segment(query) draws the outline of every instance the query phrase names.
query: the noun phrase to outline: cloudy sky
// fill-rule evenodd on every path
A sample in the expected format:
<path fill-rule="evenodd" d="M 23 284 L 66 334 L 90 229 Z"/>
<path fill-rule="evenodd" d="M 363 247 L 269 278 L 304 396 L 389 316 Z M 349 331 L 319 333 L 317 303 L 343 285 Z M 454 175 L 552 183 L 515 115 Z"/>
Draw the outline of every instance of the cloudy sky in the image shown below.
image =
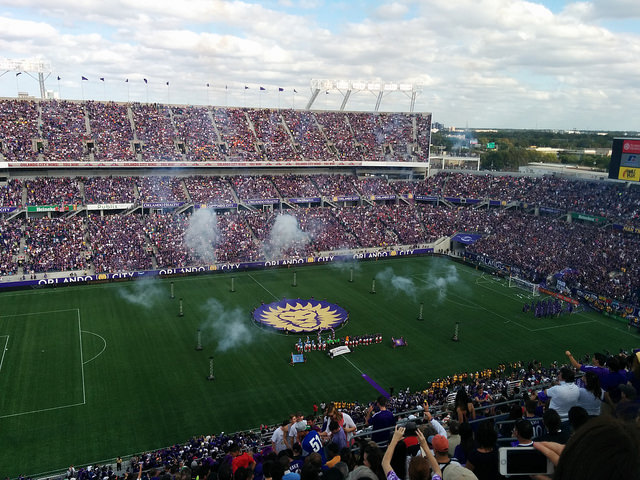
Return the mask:
<path fill-rule="evenodd" d="M 436 122 L 463 127 L 591 129 L 596 130 L 640 130 L 640 0 L 565 1 L 561 0 L 399 0 L 395 1 L 269 0 L 263 1 L 181 0 L 0 0 L 0 57 L 8 59 L 40 58 L 52 64 L 46 87 L 63 98 L 296 108 L 304 108 L 310 96 L 311 79 L 324 79 L 417 84 L 422 89 L 416 98 L 415 111 L 432 111 Z M 15 97 L 18 91 L 39 96 L 38 83 L 26 73 L 8 72 L 0 78 L 0 96 Z M 409 111 L 410 101 L 404 92 L 386 93 L 379 110 Z M 369 91 L 353 93 L 346 108 L 354 110 L 373 110 L 377 98 Z M 312 108 L 339 109 L 343 97 L 340 91 L 321 92 Z"/>

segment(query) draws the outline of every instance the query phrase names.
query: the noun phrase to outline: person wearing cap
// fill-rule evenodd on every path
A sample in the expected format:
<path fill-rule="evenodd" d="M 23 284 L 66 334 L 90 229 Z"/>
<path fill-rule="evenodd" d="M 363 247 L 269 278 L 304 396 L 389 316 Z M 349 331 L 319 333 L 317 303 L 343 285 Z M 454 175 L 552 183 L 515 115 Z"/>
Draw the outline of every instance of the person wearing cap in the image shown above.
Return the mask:
<path fill-rule="evenodd" d="M 456 465 L 460 466 L 460 463 L 456 460 L 450 458 L 448 452 L 449 447 L 449 443 L 446 437 L 440 434 L 436 434 L 431 440 L 431 443 L 433 450 L 435 458 L 439 465 L 441 471 L 446 479 L 446 470 L 449 466 Z"/>
<path fill-rule="evenodd" d="M 318 453 L 322 459 L 322 464 L 326 464 L 326 458 L 321 437 L 317 431 L 311 428 L 313 422 L 310 420 L 301 420 L 295 424 L 298 437 L 298 441 L 302 447 L 302 454 L 304 458 L 312 453 Z"/>

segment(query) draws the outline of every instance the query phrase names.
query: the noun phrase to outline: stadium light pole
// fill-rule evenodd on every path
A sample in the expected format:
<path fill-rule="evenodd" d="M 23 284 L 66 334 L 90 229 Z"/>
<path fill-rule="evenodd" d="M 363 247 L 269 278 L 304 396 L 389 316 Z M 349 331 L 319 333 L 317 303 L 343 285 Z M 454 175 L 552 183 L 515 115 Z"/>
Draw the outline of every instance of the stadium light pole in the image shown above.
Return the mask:
<path fill-rule="evenodd" d="M 40 98 L 46 99 L 45 81 L 51 73 L 52 68 L 50 62 L 40 59 L 22 59 L 18 60 L 6 59 L 0 59 L 0 70 L 5 71 L 0 74 L 0 77 L 11 71 L 13 71 L 26 74 L 38 81 L 40 90 Z M 37 78 L 31 74 L 36 72 Z"/>
<path fill-rule="evenodd" d="M 378 112 L 384 96 L 398 92 L 405 94 L 410 98 L 410 104 L 409 111 L 414 113 L 415 105 L 415 100 L 418 94 L 422 92 L 422 86 L 417 84 L 396 82 L 366 81 L 336 80 L 338 79 L 312 79 L 310 84 L 312 92 L 305 109 L 309 111 L 321 91 L 331 92 L 336 91 L 343 95 L 343 100 L 339 111 L 344 111 L 348 101 L 351 97 L 353 93 L 357 93 L 362 91 L 371 93 L 376 96 L 376 102 L 374 107 L 374 111 Z"/>

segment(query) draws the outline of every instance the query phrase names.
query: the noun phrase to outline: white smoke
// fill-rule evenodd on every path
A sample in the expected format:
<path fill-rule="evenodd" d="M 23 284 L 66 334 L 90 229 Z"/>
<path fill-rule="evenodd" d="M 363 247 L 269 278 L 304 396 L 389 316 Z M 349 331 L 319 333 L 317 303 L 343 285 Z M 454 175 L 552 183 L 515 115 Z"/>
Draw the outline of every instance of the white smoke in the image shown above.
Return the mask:
<path fill-rule="evenodd" d="M 455 265 L 448 265 L 445 269 L 443 273 L 429 272 L 427 279 L 427 284 L 428 288 L 436 291 L 438 303 L 442 303 L 447 297 L 448 288 L 454 285 L 458 285 L 460 281 Z"/>
<path fill-rule="evenodd" d="M 158 282 L 151 278 L 141 278 L 143 279 L 133 281 L 130 288 L 124 288 L 119 290 L 120 296 L 126 301 L 135 305 L 147 308 L 157 305 L 161 297 L 170 295 L 163 290 Z"/>
<path fill-rule="evenodd" d="M 247 311 L 237 308 L 228 311 L 217 299 L 209 299 L 205 304 L 203 308 L 207 316 L 207 320 L 201 329 L 205 336 L 214 338 L 218 342 L 217 351 L 222 352 L 238 347 L 249 344 L 253 341 L 253 331 L 249 328 Z"/>
<path fill-rule="evenodd" d="M 279 259 L 284 251 L 293 247 L 298 247 L 302 249 L 310 242 L 310 236 L 299 228 L 297 219 L 294 216 L 286 214 L 282 214 L 277 216 L 274 223 L 268 238 L 264 244 L 264 255 L 269 260 Z"/>
<path fill-rule="evenodd" d="M 415 299 L 418 293 L 418 288 L 413 281 L 413 280 L 407 277 L 396 275 L 394 271 L 391 267 L 388 267 L 377 273 L 375 277 L 376 281 L 384 284 L 390 286 L 395 293 L 402 293 Z"/>
<path fill-rule="evenodd" d="M 217 216 L 214 209 L 198 209 L 193 213 L 189 219 L 189 223 L 185 231 L 184 240 L 185 245 L 190 249 L 194 251 L 199 258 L 210 263 L 215 262 L 216 258 L 215 251 L 216 247 L 220 241 L 221 237 L 217 221 Z"/>

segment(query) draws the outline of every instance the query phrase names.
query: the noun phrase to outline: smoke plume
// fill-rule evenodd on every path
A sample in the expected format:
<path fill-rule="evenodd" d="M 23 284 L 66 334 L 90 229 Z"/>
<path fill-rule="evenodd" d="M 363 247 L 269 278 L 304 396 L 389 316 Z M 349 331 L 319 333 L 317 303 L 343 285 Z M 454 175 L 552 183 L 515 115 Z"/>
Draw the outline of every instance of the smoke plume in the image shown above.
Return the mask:
<path fill-rule="evenodd" d="M 218 343 L 216 351 L 222 352 L 251 343 L 253 340 L 253 332 L 248 324 L 248 317 L 247 312 L 239 308 L 228 310 L 216 299 L 209 299 L 205 304 L 203 308 L 208 318 L 202 328 L 203 333 L 207 336 L 216 339 Z"/>
<path fill-rule="evenodd" d="M 158 282 L 152 278 L 141 278 L 130 283 L 131 288 L 124 288 L 119 290 L 120 296 L 126 301 L 132 304 L 145 308 L 149 308 L 157 304 L 162 296 L 167 296 L 168 294 L 162 290 Z"/>
<path fill-rule="evenodd" d="M 214 210 L 210 209 L 198 209 L 190 217 L 188 226 L 185 231 L 184 240 L 185 245 L 193 251 L 201 259 L 208 262 L 215 262 L 216 258 L 215 251 L 216 247 L 221 240 L 221 236 L 218 227 L 217 216 Z"/>
<path fill-rule="evenodd" d="M 268 260 L 272 260 L 280 258 L 283 252 L 293 247 L 298 247 L 302 249 L 310 242 L 310 236 L 299 228 L 297 219 L 294 216 L 286 214 L 282 214 L 277 216 L 274 223 L 268 238 L 265 242 L 264 247 L 264 252 L 265 256 Z"/>
<path fill-rule="evenodd" d="M 390 286 L 395 293 L 402 293 L 415 299 L 418 293 L 418 289 L 413 280 L 407 277 L 396 275 L 394 271 L 391 267 L 388 267 L 376 274 L 376 281 Z"/>

